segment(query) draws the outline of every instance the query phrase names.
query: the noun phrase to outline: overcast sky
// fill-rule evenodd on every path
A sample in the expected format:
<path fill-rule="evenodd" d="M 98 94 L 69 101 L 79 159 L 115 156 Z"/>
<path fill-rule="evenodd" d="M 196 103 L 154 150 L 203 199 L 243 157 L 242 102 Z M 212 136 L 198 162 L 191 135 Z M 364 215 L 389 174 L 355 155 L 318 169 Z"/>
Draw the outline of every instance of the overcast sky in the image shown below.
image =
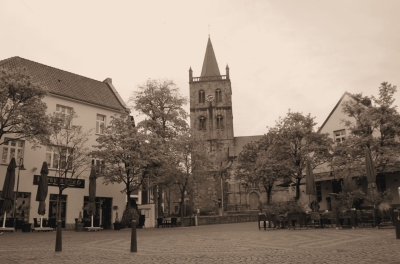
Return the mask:
<path fill-rule="evenodd" d="M 269 1 L 265 0 L 221 1 L 212 0 L 182 1 L 84 1 L 0 0 L 0 60 L 15 56 L 21 57 L 101 81 L 109 77 L 124 100 L 128 100 L 134 90 L 149 78 L 168 78 L 174 80 L 184 96 L 189 96 L 188 69 L 192 67 L 194 76 L 200 76 L 210 26 L 211 38 L 221 74 L 225 74 L 225 66 L 229 63 L 233 94 L 233 108 L 235 136 L 261 135 L 290 109 L 315 116 L 318 126 L 322 124 L 344 92 L 359 93 L 377 95 L 379 84 L 384 81 L 400 86 L 400 1 L 337 0 L 333 1 L 319 0 Z M 396 96 L 396 105 L 400 102 L 399 92 Z"/>

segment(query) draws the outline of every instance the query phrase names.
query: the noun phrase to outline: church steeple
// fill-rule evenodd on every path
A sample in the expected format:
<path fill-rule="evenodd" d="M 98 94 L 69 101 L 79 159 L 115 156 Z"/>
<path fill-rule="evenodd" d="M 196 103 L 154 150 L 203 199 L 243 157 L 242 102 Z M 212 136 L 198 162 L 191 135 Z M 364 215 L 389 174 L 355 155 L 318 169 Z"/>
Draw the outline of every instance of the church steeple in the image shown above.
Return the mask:
<path fill-rule="evenodd" d="M 209 36 L 206 51 L 203 64 L 201 75 L 201 77 L 212 76 L 220 76 L 220 72 L 218 66 L 218 65 L 213 48 L 211 41 Z"/>

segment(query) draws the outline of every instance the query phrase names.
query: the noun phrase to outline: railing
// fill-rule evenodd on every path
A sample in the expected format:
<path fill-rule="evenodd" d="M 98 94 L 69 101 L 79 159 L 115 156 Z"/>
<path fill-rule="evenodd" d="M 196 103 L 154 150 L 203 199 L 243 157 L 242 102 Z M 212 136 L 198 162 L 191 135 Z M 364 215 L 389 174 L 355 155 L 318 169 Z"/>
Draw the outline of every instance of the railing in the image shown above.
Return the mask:
<path fill-rule="evenodd" d="M 197 82 L 208 81 L 223 80 L 227 80 L 226 75 L 221 75 L 217 76 L 212 76 L 196 77 L 192 77 L 192 82 Z"/>

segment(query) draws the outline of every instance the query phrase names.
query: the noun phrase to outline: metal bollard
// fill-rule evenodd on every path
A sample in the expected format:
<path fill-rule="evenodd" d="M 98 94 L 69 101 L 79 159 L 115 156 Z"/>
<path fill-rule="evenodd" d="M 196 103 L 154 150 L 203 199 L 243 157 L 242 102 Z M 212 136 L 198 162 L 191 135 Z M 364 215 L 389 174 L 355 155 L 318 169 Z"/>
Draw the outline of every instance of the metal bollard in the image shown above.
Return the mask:
<path fill-rule="evenodd" d="M 56 240 L 55 252 L 61 252 L 62 250 L 62 222 L 63 221 L 59 220 L 57 222 Z"/>
<path fill-rule="evenodd" d="M 132 223 L 131 240 L 131 245 L 130 252 L 137 252 L 137 245 L 136 228 L 136 220 L 133 220 Z"/>

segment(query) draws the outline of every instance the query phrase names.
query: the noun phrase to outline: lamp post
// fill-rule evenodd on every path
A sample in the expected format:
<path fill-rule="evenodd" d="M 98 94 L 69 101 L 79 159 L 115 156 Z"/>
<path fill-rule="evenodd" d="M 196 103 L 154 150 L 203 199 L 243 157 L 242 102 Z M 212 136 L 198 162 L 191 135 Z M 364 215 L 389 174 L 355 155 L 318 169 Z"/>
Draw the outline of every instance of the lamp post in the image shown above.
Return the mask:
<path fill-rule="evenodd" d="M 14 195 L 14 204 L 13 213 L 14 229 L 17 230 L 16 225 L 16 211 L 18 195 L 19 187 L 19 182 L 20 170 L 27 170 L 24 167 L 23 162 L 23 158 L 20 158 L 19 161 L 18 169 L 17 182 L 17 186 L 16 193 Z"/>

